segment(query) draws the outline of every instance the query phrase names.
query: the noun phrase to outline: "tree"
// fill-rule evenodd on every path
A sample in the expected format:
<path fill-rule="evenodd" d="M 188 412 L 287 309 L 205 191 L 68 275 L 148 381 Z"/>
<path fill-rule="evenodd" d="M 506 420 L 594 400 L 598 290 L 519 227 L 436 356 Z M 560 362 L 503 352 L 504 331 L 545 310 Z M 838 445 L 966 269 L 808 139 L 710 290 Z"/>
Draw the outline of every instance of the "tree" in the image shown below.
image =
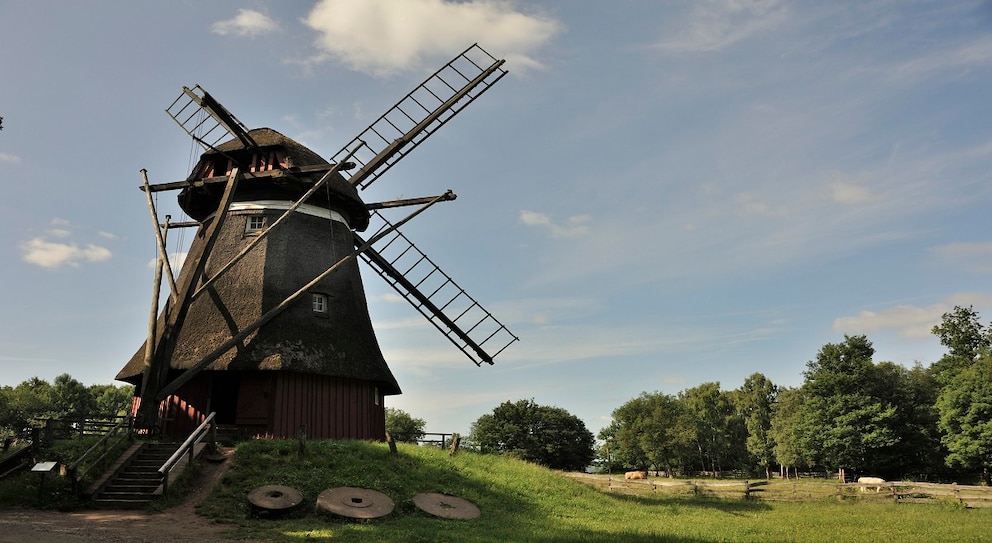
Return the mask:
<path fill-rule="evenodd" d="M 96 413 L 96 401 L 90 392 L 83 384 L 66 373 L 55 377 L 51 395 L 52 401 L 51 411 L 57 417 L 77 419 L 87 418 Z"/>
<path fill-rule="evenodd" d="M 424 436 L 426 423 L 423 419 L 415 418 L 403 410 L 387 407 L 385 411 L 385 428 L 396 441 L 407 442 L 416 442 Z"/>
<path fill-rule="evenodd" d="M 769 436 L 774 443 L 773 450 L 776 461 L 785 469 L 787 479 L 789 472 L 789 467 L 808 466 L 800 440 L 800 430 L 799 425 L 803 399 L 803 391 L 799 388 L 783 388 L 778 391 L 775 402 L 772 407 L 772 416 Z"/>
<path fill-rule="evenodd" d="M 493 412 L 482 416 L 472 425 L 471 440 L 478 445 L 483 452 L 492 452 L 511 455 L 555 469 L 568 470 L 580 470 L 588 466 L 594 457 L 594 436 L 580 419 L 560 408 L 539 405 L 532 400 L 521 400 L 516 402 L 507 401 L 494 408 Z"/>
<path fill-rule="evenodd" d="M 931 370 L 942 385 L 951 381 L 957 373 L 968 367 L 980 356 L 988 352 L 992 344 L 992 327 L 987 329 L 980 323 L 978 314 L 970 305 L 967 309 L 956 305 L 952 311 L 943 314 L 941 323 L 932 327 L 932 333 L 940 338 L 940 343 L 948 348 L 948 352 L 937 362 L 933 364 Z"/>
<path fill-rule="evenodd" d="M 100 385 L 91 385 L 88 390 L 95 402 L 95 410 L 94 415 L 100 417 L 111 417 L 123 415 L 128 413 L 132 404 L 135 390 L 132 385 L 118 386 L 110 384 L 102 384 Z"/>
<path fill-rule="evenodd" d="M 735 448 L 733 437 L 743 433 L 734 431 L 734 425 L 741 422 L 735 419 L 734 410 L 728 394 L 721 392 L 719 382 L 709 382 L 679 393 L 679 399 L 694 431 L 694 439 L 702 471 L 720 472 L 723 468 L 723 462 Z M 744 450 L 743 441 L 736 449 Z M 707 470 L 707 460 L 709 465 Z"/>
<path fill-rule="evenodd" d="M 823 345 L 815 360 L 808 362 L 803 386 L 805 397 L 799 416 L 800 446 L 812 460 L 823 467 L 840 469 L 842 474 L 846 467 L 864 471 L 872 466 L 880 450 L 895 446 L 898 442 L 896 406 L 884 401 L 879 393 L 881 386 L 872 358 L 875 351 L 866 336 L 845 336 L 844 343 Z"/>
<path fill-rule="evenodd" d="M 52 386 L 47 381 L 34 377 L 19 384 L 15 387 L 4 387 L 7 406 L 6 412 L 0 412 L 0 424 L 7 432 L 16 434 L 31 426 L 34 420 L 48 416 L 53 416 L 52 409 Z"/>
<path fill-rule="evenodd" d="M 868 460 L 867 467 L 872 473 L 892 478 L 900 478 L 908 474 L 932 473 L 943 464 L 944 450 L 941 446 L 937 424 L 938 418 L 934 405 L 936 400 L 938 389 L 933 376 L 918 363 L 911 370 L 892 362 L 880 362 L 875 365 L 872 393 L 877 400 L 886 405 L 894 406 L 896 410 L 890 426 L 895 437 L 891 446 L 878 448 Z"/>
<path fill-rule="evenodd" d="M 600 432 L 600 438 L 606 443 L 611 461 L 617 462 L 624 467 L 646 470 L 653 466 L 656 470 L 664 470 L 671 476 L 675 471 L 684 469 L 691 451 L 682 410 L 678 400 L 671 395 L 645 392 L 614 410 L 611 425 Z"/>
<path fill-rule="evenodd" d="M 949 451 L 945 461 L 949 467 L 981 470 L 983 480 L 986 485 L 992 484 L 990 473 L 992 466 L 992 387 L 992 356 L 985 356 L 956 375 L 942 390 L 937 400 L 937 407 L 940 417 L 939 425 L 944 434 L 942 441 Z"/>
<path fill-rule="evenodd" d="M 771 465 L 774 460 L 774 442 L 771 431 L 772 415 L 772 407 L 775 402 L 778 391 L 776 386 L 761 373 L 754 373 L 745 380 L 736 397 L 737 409 L 743 419 L 747 431 L 746 446 L 747 450 L 756 460 L 758 465 L 765 469 L 766 478 L 770 478 Z"/>

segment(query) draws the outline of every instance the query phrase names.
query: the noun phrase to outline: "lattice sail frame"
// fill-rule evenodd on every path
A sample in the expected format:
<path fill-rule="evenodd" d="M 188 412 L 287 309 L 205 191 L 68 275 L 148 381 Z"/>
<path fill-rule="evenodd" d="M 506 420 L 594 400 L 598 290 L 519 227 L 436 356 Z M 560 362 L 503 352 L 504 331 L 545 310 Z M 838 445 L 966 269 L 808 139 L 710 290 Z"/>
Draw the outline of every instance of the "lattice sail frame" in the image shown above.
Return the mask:
<path fill-rule="evenodd" d="M 361 252 L 361 256 L 381 277 L 478 366 L 494 363 L 493 359 L 519 338 L 514 334 L 454 281 L 396 228 L 372 245 L 373 250 Z M 392 224 L 378 212 L 373 210 L 370 231 L 374 233 L 372 238 L 390 229 Z M 359 245 L 365 241 L 356 233 L 356 241 Z"/>
<path fill-rule="evenodd" d="M 350 159 L 358 165 L 348 180 L 364 190 L 402 158 L 508 73 L 503 67 L 505 60 L 497 60 L 475 43 L 429 77 L 345 146 L 331 158 L 332 164 L 343 160 L 346 155 L 355 151 Z"/>

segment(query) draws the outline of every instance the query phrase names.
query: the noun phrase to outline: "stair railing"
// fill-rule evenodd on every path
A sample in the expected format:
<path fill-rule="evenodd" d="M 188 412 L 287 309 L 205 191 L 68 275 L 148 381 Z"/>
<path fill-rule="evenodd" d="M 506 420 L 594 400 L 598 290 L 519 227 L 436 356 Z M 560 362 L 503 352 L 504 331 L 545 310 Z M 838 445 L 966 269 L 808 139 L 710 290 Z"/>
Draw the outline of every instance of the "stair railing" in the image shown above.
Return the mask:
<path fill-rule="evenodd" d="M 112 427 L 92 446 L 77 459 L 66 467 L 66 472 L 71 480 L 73 494 L 77 494 L 79 481 L 93 468 L 102 464 L 109 454 L 122 442 L 126 439 L 133 439 L 133 434 L 130 430 L 132 418 L 126 415 Z M 102 453 L 89 463 L 87 467 L 80 472 L 79 469 L 89 456 L 102 447 Z M 111 444 L 110 440 L 113 435 L 121 432 L 120 437 Z"/>
<path fill-rule="evenodd" d="M 163 494 L 167 496 L 168 492 L 170 474 L 179 463 L 184 456 L 188 456 L 188 465 L 192 464 L 195 458 L 195 447 L 208 435 L 210 435 L 210 443 L 216 443 L 216 424 L 213 424 L 216 413 L 212 411 L 204 420 L 186 439 L 173 454 L 158 470 L 158 472 L 162 478 Z"/>

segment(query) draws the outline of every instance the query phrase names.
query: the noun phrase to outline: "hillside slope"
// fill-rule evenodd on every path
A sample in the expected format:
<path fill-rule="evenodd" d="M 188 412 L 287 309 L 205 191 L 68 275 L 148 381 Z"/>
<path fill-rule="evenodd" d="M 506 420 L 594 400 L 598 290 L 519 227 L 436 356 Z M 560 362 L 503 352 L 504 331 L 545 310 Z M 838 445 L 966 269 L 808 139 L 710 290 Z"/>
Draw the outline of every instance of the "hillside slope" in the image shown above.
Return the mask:
<path fill-rule="evenodd" d="M 387 444 L 351 441 L 315 441 L 308 443 L 305 456 L 299 457 L 297 442 L 289 440 L 255 440 L 239 444 L 232 467 L 197 510 L 199 514 L 230 524 L 232 537 L 281 541 L 456 542 L 614 542 L 819 541 L 896 539 L 902 541 L 992 541 L 986 527 L 992 523 L 992 509 L 972 511 L 954 507 L 824 502 L 808 503 L 766 503 L 761 501 L 678 499 L 667 497 L 628 497 L 605 493 L 540 466 L 498 456 L 461 452 L 452 457 L 443 449 L 400 444 L 397 455 L 390 454 Z M 390 515 L 375 520 L 350 520 L 316 511 L 315 502 L 321 491 L 338 487 L 361 487 L 385 493 L 397 505 Z M 302 491 L 304 503 L 284 519 L 257 519 L 250 515 L 247 493 L 262 485 L 285 485 Z M 411 502 L 414 495 L 424 492 L 446 493 L 472 501 L 482 512 L 481 518 L 470 520 L 446 520 L 425 514 Z"/>

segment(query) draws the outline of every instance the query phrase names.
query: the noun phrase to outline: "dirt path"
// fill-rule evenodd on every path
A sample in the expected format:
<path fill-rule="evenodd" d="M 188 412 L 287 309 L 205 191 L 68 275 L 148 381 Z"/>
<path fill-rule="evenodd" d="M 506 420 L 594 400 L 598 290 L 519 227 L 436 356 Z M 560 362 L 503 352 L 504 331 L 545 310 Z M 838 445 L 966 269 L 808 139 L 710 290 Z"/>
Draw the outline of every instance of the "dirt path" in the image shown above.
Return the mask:
<path fill-rule="evenodd" d="M 29 510 L 0 510 L 0 543 L 89 543 L 93 542 L 122 543 L 205 543 L 215 541 L 227 541 L 219 535 L 225 531 L 225 527 L 195 514 L 195 506 L 208 496 L 210 491 L 231 465 L 233 461 L 229 458 L 219 464 L 205 465 L 194 492 L 183 504 L 159 513 L 148 513 L 141 511 L 102 510 L 64 513 L 53 511 Z"/>

